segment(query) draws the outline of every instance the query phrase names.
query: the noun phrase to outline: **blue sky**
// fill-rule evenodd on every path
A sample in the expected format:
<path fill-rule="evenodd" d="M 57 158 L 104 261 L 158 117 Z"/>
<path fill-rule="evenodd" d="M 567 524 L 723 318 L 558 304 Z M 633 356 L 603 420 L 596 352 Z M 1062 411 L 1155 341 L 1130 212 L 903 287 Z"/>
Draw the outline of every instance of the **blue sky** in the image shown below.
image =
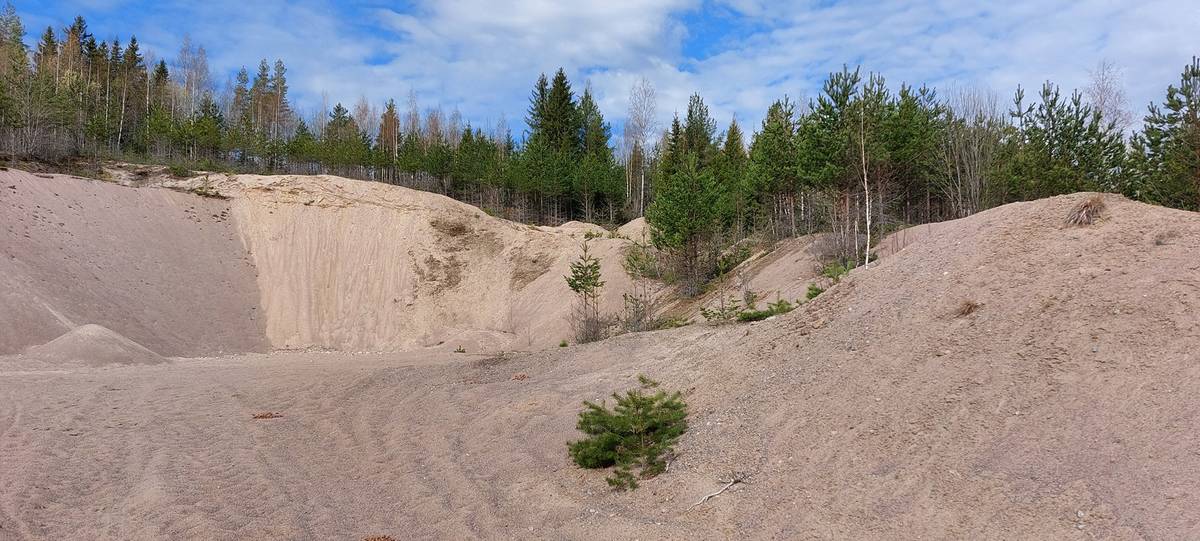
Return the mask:
<path fill-rule="evenodd" d="M 723 124 L 735 115 L 743 125 L 755 129 L 770 102 L 786 94 L 804 101 L 816 95 L 826 74 L 846 63 L 884 74 L 890 83 L 930 84 L 945 92 L 954 88 L 991 88 L 1005 106 L 1019 83 L 1035 90 L 1047 78 L 1067 88 L 1084 88 L 1095 65 L 1105 59 L 1122 70 L 1124 86 L 1136 119 L 1151 100 L 1159 101 L 1193 55 L 1200 54 L 1200 2 L 1189 0 L 1106 1 L 1086 0 L 928 1 L 615 0 L 591 2 L 458 0 L 364 1 L 357 2 L 257 0 L 15 0 L 32 41 L 49 23 L 60 29 L 79 13 L 99 38 L 136 36 L 155 57 L 174 59 L 184 32 L 206 47 L 216 81 L 222 84 L 242 64 L 253 70 L 260 58 L 282 58 L 288 65 L 293 98 L 303 112 L 315 110 L 325 92 L 331 101 L 352 104 L 363 94 L 376 105 L 391 97 L 402 103 L 412 89 L 423 105 L 457 109 L 476 124 L 495 122 L 502 114 L 518 134 L 531 87 L 538 74 L 563 66 L 579 88 L 585 80 L 592 86 L 606 115 L 619 126 L 626 112 L 629 88 L 642 76 L 656 86 L 659 118 L 663 124 L 698 91 Z"/>

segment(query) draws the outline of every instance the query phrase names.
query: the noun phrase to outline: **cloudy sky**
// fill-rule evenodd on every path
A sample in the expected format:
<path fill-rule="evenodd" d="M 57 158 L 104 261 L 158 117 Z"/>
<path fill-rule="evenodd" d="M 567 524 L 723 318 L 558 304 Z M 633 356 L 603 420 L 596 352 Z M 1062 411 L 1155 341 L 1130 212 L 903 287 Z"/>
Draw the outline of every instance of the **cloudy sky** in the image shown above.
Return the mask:
<path fill-rule="evenodd" d="M 242 64 L 253 70 L 259 58 L 283 58 L 288 66 L 294 99 L 303 109 L 314 110 L 326 91 L 332 100 L 353 103 L 361 94 L 377 104 L 392 96 L 402 103 L 412 89 L 425 107 L 439 103 L 478 123 L 494 121 L 503 113 L 518 134 L 531 87 L 539 73 L 563 67 L 574 82 L 590 81 L 607 116 L 620 126 L 630 86 L 642 76 L 656 86 L 661 120 L 686 106 L 687 95 L 699 91 L 722 122 L 736 115 L 741 123 L 756 126 L 770 102 L 784 95 L 806 99 L 816 94 L 826 74 L 847 64 L 884 74 L 890 83 L 930 84 L 941 89 L 968 86 L 991 87 L 1006 104 L 1019 83 L 1035 89 L 1047 78 L 1067 88 L 1084 87 L 1097 63 L 1107 59 L 1123 71 L 1125 88 L 1137 119 L 1151 100 L 1159 101 L 1193 55 L 1200 54 L 1200 3 L 1193 0 L 1080 0 L 929 1 L 607 0 L 584 3 L 547 0 L 437 0 L 336 2 L 325 0 L 15 0 L 33 41 L 47 25 L 64 26 L 79 13 L 99 38 L 136 36 L 156 57 L 174 58 L 184 32 L 208 49 L 216 80 L 223 82 Z"/>

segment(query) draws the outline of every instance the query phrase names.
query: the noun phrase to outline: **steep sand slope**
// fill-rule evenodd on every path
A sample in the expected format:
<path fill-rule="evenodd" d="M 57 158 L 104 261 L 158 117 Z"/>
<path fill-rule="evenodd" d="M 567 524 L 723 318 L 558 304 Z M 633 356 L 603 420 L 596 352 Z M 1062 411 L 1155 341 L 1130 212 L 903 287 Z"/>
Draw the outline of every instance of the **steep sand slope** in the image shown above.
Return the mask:
<path fill-rule="evenodd" d="M 1084 228 L 1060 227 L 1077 195 L 995 209 L 961 221 L 865 269 L 859 269 L 814 301 L 771 322 L 633 334 L 590 345 L 494 359 L 455 354 L 363 355 L 300 353 L 184 361 L 157 366 L 39 373 L 0 371 L 0 532 L 22 539 L 81 536 L 102 539 L 209 538 L 519 538 L 1188 539 L 1200 537 L 1200 440 L 1195 423 L 1200 416 L 1200 323 L 1195 315 L 1200 303 L 1200 216 L 1109 198 L 1110 213 L 1099 224 Z M 609 493 L 599 472 L 577 470 L 564 453 L 582 401 L 632 386 L 639 372 L 686 392 L 693 417 L 669 472 L 630 494 Z M 750 480 L 695 508 L 731 469 L 750 473 Z M 281 412 L 279 419 L 252 420 L 252 413 Z M 981 304 L 973 312 L 959 314 L 967 300 Z"/>
<path fill-rule="evenodd" d="M 14 170 L 0 171 L 0 330 L 0 355 L 49 341 L 80 324 L 97 323 L 165 355 L 193 355 L 261 350 L 265 348 L 253 266 L 229 220 L 229 202 L 159 189 L 132 189 L 109 183 L 56 175 L 35 175 Z"/>
<path fill-rule="evenodd" d="M 442 196 L 389 185 L 330 177 L 277 176 L 273 177 L 239 176 L 228 189 L 239 190 L 232 203 L 237 224 L 254 258 L 266 316 L 267 337 L 274 348 L 318 347 L 355 351 L 401 350 L 435 346 L 472 351 L 547 347 L 572 338 L 567 318 L 574 299 L 563 278 L 576 258 L 589 227 L 537 228 L 493 218 L 476 208 Z M 590 250 L 601 259 L 605 281 L 601 307 L 608 312 L 618 312 L 631 283 L 620 265 L 622 249 L 629 241 L 602 237 L 590 241 Z"/>
<path fill-rule="evenodd" d="M 724 276 L 714 281 L 705 293 L 694 299 L 679 298 L 676 292 L 667 290 L 662 300 L 665 311 L 673 315 L 702 322 L 702 309 L 720 307 L 723 300 L 727 305 L 732 298 L 741 307 L 744 302 L 743 293 L 748 291 L 758 296 L 754 308 L 764 310 L 772 303 L 782 300 L 795 304 L 806 300 L 807 289 L 811 283 L 824 287 L 831 282 L 821 276 L 822 264 L 821 244 L 824 234 L 814 234 L 780 241 L 767 250 L 757 252 Z"/>

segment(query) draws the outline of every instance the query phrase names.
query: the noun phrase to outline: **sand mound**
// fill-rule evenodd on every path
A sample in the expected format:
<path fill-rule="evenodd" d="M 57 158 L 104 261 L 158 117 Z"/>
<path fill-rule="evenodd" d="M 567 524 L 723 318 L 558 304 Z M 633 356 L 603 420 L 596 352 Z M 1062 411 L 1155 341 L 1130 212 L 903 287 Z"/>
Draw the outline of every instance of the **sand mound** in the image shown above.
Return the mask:
<path fill-rule="evenodd" d="M 585 234 L 589 234 L 595 236 L 606 236 L 609 232 L 601 226 L 595 224 L 579 221 L 569 221 L 557 226 L 543 226 L 538 228 L 550 232 L 563 232 Z"/>
<path fill-rule="evenodd" d="M 1194 255 L 1200 247 L 1200 216 L 1105 196 L 1110 213 L 1096 225 L 1074 229 L 1062 225 L 1069 211 L 1090 193 L 1005 206 L 950 223 L 868 269 L 859 269 L 804 308 L 760 327 L 737 345 L 708 345 L 722 353 L 702 357 L 705 369 L 695 376 L 677 369 L 663 379 L 682 378 L 700 408 L 711 412 L 696 423 L 679 468 L 715 473 L 734 468 L 754 471 L 757 484 L 706 513 L 713 523 L 738 523 L 776 538 L 815 531 L 838 531 L 850 537 L 1057 538 L 1085 530 L 1098 537 L 1187 538 L 1200 531 L 1189 510 L 1200 506 L 1200 441 L 1188 420 L 1200 418 L 1200 379 L 1193 352 L 1200 348 L 1200 277 Z"/>
<path fill-rule="evenodd" d="M 163 357 L 139 344 L 100 325 L 88 324 L 76 328 L 45 344 L 29 348 L 26 353 L 46 360 L 60 362 L 81 362 L 89 365 L 98 366 L 110 364 L 155 364 L 165 362 Z"/>
<path fill-rule="evenodd" d="M 650 235 L 649 226 L 644 217 L 639 217 L 623 225 L 617 229 L 617 233 L 621 236 L 639 242 L 648 242 Z"/>

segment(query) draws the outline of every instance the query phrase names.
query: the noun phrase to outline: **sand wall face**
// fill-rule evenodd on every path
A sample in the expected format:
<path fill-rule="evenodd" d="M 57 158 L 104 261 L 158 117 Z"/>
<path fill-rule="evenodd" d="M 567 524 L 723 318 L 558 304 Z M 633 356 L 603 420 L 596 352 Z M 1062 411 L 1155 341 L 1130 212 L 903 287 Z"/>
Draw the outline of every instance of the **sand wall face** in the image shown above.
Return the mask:
<path fill-rule="evenodd" d="M 442 196 L 384 184 L 321 176 L 213 176 L 206 180 L 158 179 L 155 186 L 136 188 L 78 178 L 7 171 L 0 180 L 0 327 L 0 355 L 47 342 L 82 324 L 98 324 L 168 357 L 284 349 L 320 348 L 347 351 L 398 351 L 433 347 L 471 352 L 537 349 L 574 341 L 570 322 L 576 299 L 564 280 L 588 235 L 590 251 L 603 263 L 602 312 L 617 318 L 634 284 L 621 266 L 627 246 L 645 238 L 645 221 L 631 222 L 614 238 L 595 225 L 572 222 L 559 227 L 535 227 L 490 217 L 479 209 Z M 797 239 L 745 263 L 738 275 L 767 302 L 801 297 L 817 266 L 808 246 L 811 239 Z M 659 312 L 699 319 L 698 308 L 738 289 L 730 277 L 728 285 L 697 299 L 677 299 L 670 288 L 660 289 Z M 182 191 L 202 181 L 230 199 L 204 198 Z"/>
<path fill-rule="evenodd" d="M 36 175 L 9 169 L 0 173 L 0 330 L 0 354 L 19 352 L 29 346 L 45 343 L 85 323 L 102 325 L 166 356 L 186 356 L 266 349 L 253 265 L 229 219 L 229 202 L 161 189 L 135 189 L 104 182 L 57 175 Z"/>
<path fill-rule="evenodd" d="M 536 228 L 492 218 L 478 209 L 438 195 L 379 184 L 329 177 L 276 177 L 238 176 L 233 211 L 239 228 L 259 272 L 258 283 L 266 316 L 266 335 L 274 348 L 317 347 L 351 351 L 385 351 L 430 347 L 463 348 L 468 350 L 545 347 L 571 337 L 567 319 L 573 298 L 563 279 L 569 264 L 578 254 L 585 230 Z M 624 239 L 594 239 L 591 249 L 604 260 L 605 310 L 617 311 L 630 283 L 619 263 Z"/>

